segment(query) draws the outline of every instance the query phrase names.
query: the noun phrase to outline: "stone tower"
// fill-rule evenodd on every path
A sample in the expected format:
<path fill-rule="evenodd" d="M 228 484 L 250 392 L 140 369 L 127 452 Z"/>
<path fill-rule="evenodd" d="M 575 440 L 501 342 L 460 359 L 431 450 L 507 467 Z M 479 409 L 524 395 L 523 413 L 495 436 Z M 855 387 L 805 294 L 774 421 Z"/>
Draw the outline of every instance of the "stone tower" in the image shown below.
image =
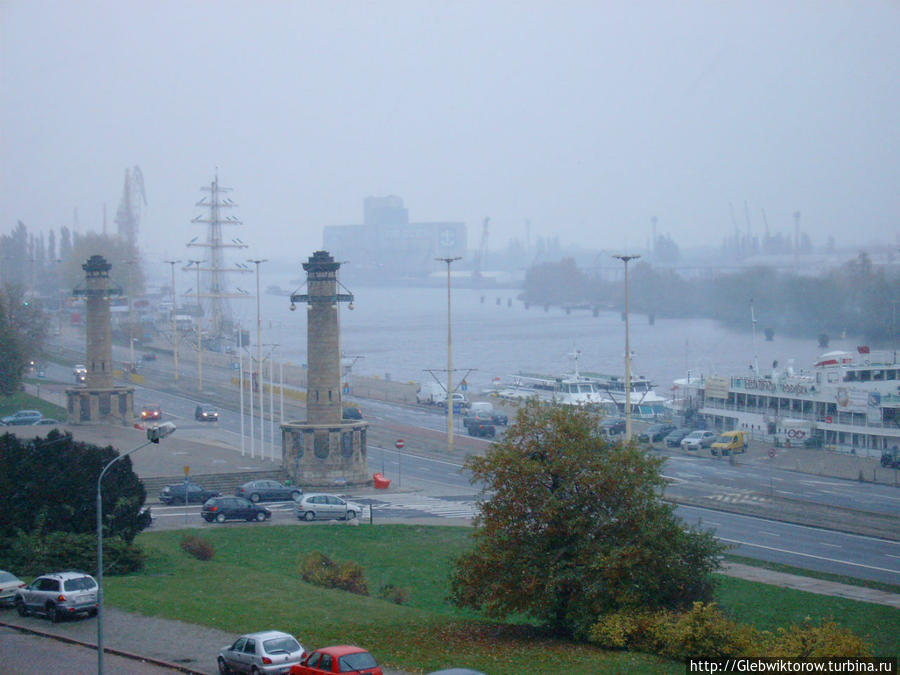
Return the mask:
<path fill-rule="evenodd" d="M 113 379 L 112 345 L 110 321 L 110 296 L 120 294 L 120 289 L 111 289 L 109 281 L 109 272 L 112 266 L 100 255 L 93 255 L 82 267 L 85 272 L 85 288 L 73 290 L 73 295 L 86 297 L 86 381 L 84 386 L 67 390 L 68 416 L 70 423 L 116 423 L 131 424 L 133 420 L 133 388 L 115 385 Z"/>
<path fill-rule="evenodd" d="M 341 355 L 338 302 L 352 302 L 353 296 L 349 292 L 339 293 L 337 276 L 340 266 L 327 251 L 317 251 L 302 265 L 307 274 L 307 293 L 291 295 L 292 310 L 296 303 L 306 303 L 308 311 L 307 330 L 307 418 L 305 422 L 293 421 L 282 425 L 284 467 L 295 483 L 302 485 L 363 484 L 370 483 L 366 458 L 366 422 L 344 421 L 342 416 Z"/>

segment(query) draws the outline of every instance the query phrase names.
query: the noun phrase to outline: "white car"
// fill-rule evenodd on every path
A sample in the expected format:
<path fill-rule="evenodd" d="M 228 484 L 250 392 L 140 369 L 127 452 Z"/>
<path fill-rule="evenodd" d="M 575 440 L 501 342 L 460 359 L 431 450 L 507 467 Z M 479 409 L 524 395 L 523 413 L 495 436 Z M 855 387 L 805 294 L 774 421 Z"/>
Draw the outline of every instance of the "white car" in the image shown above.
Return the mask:
<path fill-rule="evenodd" d="M 717 437 L 717 433 L 709 430 L 695 430 L 681 440 L 680 446 L 685 450 L 698 450 L 702 448 L 709 448 Z"/>
<path fill-rule="evenodd" d="M 362 506 L 345 500 L 333 494 L 319 493 L 310 493 L 303 496 L 296 504 L 296 514 L 298 519 L 310 521 L 318 519 L 331 519 L 352 520 L 360 517 L 362 513 Z"/>
<path fill-rule="evenodd" d="M 13 606 L 16 592 L 19 588 L 23 588 L 26 584 L 10 572 L 4 570 L 0 570 L 0 606 Z"/>
<path fill-rule="evenodd" d="M 289 672 L 292 666 L 300 663 L 307 654 L 301 645 L 292 635 L 279 631 L 265 631 L 242 635 L 235 642 L 221 650 L 217 660 L 220 675 L 232 673 L 276 674 L 281 675 Z"/>

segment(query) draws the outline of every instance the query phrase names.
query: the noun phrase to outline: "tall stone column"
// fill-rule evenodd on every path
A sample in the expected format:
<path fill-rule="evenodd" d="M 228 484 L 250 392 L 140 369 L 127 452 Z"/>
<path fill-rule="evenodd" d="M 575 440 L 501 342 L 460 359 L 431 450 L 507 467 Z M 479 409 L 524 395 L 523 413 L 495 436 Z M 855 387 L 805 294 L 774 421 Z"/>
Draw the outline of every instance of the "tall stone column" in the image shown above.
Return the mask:
<path fill-rule="evenodd" d="M 298 302 L 307 304 L 307 420 L 291 421 L 282 425 L 283 447 L 283 466 L 295 483 L 304 486 L 322 486 L 371 484 L 367 468 L 366 421 L 343 420 L 341 377 L 341 349 L 338 307 L 340 302 L 352 302 L 353 294 L 339 292 L 337 276 L 340 266 L 327 251 L 316 251 L 302 266 L 307 274 L 307 293 L 291 295 L 292 310 Z"/>
<path fill-rule="evenodd" d="M 307 422 L 319 424 L 338 424 L 342 419 L 341 364 L 340 335 L 338 321 L 337 272 L 340 266 L 326 251 L 317 251 L 302 267 L 307 272 L 308 286 L 308 320 L 307 324 L 308 350 Z"/>
<path fill-rule="evenodd" d="M 113 385 L 112 343 L 111 338 L 109 270 L 113 267 L 100 255 L 94 255 L 82 266 L 86 276 L 86 351 L 87 367 L 86 386 L 90 389 L 110 389 Z"/>
<path fill-rule="evenodd" d="M 87 371 L 84 386 L 66 389 L 69 424 L 108 424 L 112 423 L 131 424 L 133 420 L 133 388 L 114 384 L 110 316 L 110 296 L 120 294 L 120 289 L 110 287 L 109 272 L 112 266 L 100 255 L 94 254 L 82 267 L 85 272 L 85 286 L 73 290 L 73 295 L 84 297 L 86 305 L 86 335 L 85 364 Z"/>

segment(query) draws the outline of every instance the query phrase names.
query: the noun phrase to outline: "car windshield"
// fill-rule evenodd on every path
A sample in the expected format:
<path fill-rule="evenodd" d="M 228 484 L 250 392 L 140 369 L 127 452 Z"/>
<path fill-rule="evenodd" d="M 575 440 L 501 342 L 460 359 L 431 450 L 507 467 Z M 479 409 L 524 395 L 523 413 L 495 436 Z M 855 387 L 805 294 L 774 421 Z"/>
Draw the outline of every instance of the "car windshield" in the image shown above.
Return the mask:
<path fill-rule="evenodd" d="M 95 588 L 96 584 L 92 578 L 88 577 L 80 577 L 76 578 L 68 579 L 64 581 L 64 588 L 66 591 L 89 590 Z"/>
<path fill-rule="evenodd" d="M 303 651 L 300 645 L 293 637 L 287 636 L 265 640 L 263 644 L 265 652 L 272 654 L 281 652 L 288 653 Z"/>
<path fill-rule="evenodd" d="M 377 667 L 377 664 L 373 656 L 367 652 L 359 652 L 343 656 L 339 660 L 339 672 L 350 672 L 364 669 Z"/>

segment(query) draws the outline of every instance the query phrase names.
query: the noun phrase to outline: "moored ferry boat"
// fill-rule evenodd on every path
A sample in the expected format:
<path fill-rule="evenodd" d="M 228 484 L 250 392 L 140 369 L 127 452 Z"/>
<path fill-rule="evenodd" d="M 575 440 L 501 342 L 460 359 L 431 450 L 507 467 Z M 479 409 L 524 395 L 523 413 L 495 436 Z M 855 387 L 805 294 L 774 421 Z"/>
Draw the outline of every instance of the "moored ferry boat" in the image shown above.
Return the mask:
<path fill-rule="evenodd" d="M 511 377 L 509 384 L 497 389 L 497 396 L 512 400 L 522 400 L 534 398 L 554 404 L 592 407 L 609 414 L 624 414 L 625 402 L 625 381 L 623 376 L 587 372 L 581 373 L 577 370 L 573 373 L 560 376 L 526 373 L 520 373 Z M 646 377 L 633 375 L 631 379 L 631 409 L 634 417 L 650 419 L 666 414 L 669 401 L 655 392 L 652 383 Z"/>
<path fill-rule="evenodd" d="M 768 375 L 752 371 L 746 375 L 694 377 L 674 382 L 678 401 L 686 417 L 701 416 L 709 427 L 724 430 L 748 430 L 754 435 L 784 445 L 824 446 L 830 449 L 866 456 L 877 457 L 900 444 L 900 366 L 896 351 L 872 351 L 863 345 L 854 353 L 847 351 L 828 352 L 818 358 L 810 371 L 795 371 L 791 365 L 779 371 L 777 361 Z"/>

